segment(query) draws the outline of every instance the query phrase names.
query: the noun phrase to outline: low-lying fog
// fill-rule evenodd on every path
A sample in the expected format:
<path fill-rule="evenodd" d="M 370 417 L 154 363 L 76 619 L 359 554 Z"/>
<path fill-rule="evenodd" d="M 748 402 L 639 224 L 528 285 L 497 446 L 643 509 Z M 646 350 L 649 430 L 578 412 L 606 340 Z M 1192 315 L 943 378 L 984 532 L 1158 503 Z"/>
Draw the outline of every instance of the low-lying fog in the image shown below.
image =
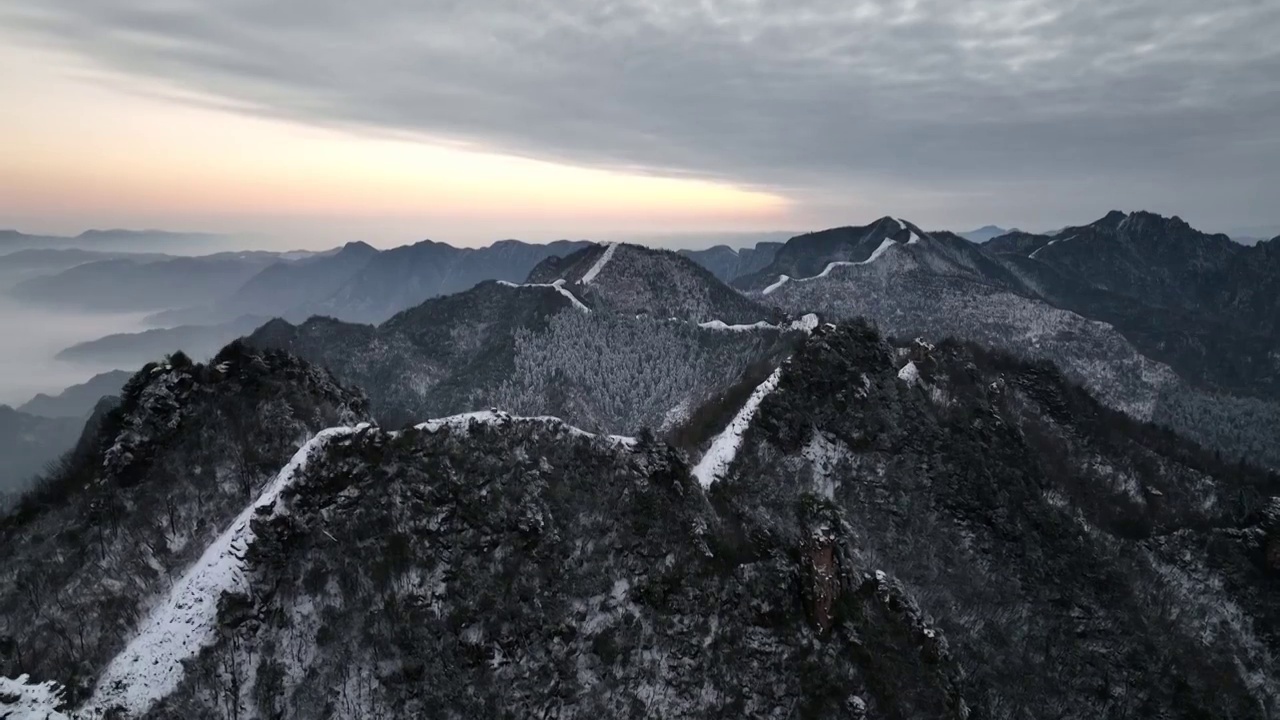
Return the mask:
<path fill-rule="evenodd" d="M 76 343 L 91 340 L 113 333 L 134 332 L 146 329 L 141 320 L 149 313 L 115 313 L 85 314 L 67 310 L 24 305 L 0 292 L 0 404 L 16 406 L 28 401 L 37 393 L 57 394 L 69 386 L 87 381 L 96 374 L 118 368 L 81 362 L 69 363 L 52 359 L 58 352 Z"/>

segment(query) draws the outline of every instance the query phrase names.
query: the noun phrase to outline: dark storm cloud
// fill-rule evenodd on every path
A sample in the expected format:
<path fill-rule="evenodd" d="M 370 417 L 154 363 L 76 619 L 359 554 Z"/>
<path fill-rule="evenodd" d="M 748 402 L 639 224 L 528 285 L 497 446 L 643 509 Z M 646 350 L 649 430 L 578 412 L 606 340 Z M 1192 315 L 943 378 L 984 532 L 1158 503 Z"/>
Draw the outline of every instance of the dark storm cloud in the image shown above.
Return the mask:
<path fill-rule="evenodd" d="M 881 183 L 900 190 L 944 191 L 985 193 L 996 187 L 1009 207 L 1048 203 L 1042 193 L 1072 191 L 1086 197 L 1124 190 L 1191 203 L 1220 198 L 1235 212 L 1256 216 L 1272 204 L 1256 188 L 1276 183 L 1280 154 L 1274 118 L 1280 117 L 1280 6 L 1275 1 L 1129 0 L 1008 0 L 1003 2 L 799 0 L 278 0 L 270 3 L 211 0 L 22 0 L 29 5 L 8 21 L 126 71 L 152 76 L 299 120 L 422 133 L 529 156 L 604 166 L 696 175 L 779 188 L 821 204 Z"/>

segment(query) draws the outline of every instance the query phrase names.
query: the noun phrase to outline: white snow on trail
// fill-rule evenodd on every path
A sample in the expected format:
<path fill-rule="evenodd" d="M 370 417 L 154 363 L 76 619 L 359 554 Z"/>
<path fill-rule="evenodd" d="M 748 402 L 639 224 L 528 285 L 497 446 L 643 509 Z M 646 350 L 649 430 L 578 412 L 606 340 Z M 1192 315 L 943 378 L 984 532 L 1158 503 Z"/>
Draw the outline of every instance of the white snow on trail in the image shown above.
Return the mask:
<path fill-rule="evenodd" d="M 883 255 L 891 248 L 899 243 L 887 237 L 864 261 L 835 261 L 828 263 L 820 273 L 814 276 L 803 278 L 793 278 L 781 274 L 778 281 L 763 290 L 763 294 L 770 294 L 787 281 L 806 282 L 828 276 L 836 267 L 853 266 L 859 266 L 871 264 Z M 913 232 L 913 240 L 919 240 Z"/>
<path fill-rule="evenodd" d="M 158 701 L 175 691 L 183 677 L 183 660 L 192 658 L 216 640 L 217 601 L 227 591 L 248 592 L 244 557 L 248 548 L 256 539 L 250 523 L 260 509 L 271 508 L 283 490 L 293 483 L 310 459 L 334 439 L 350 435 L 370 426 L 363 424 L 356 427 L 340 427 L 323 430 L 297 451 L 289 462 L 267 485 L 256 500 L 245 508 L 224 532 L 208 546 L 200 558 L 173 587 L 168 595 L 144 620 L 138 633 L 104 670 L 91 697 L 81 712 L 86 715 L 103 712 L 120 705 L 130 717 L 142 716 Z"/>
<path fill-rule="evenodd" d="M 583 276 L 581 280 L 582 285 L 589 284 L 593 281 L 612 258 L 617 248 L 617 243 L 609 243 L 604 251 L 594 265 Z"/>
<path fill-rule="evenodd" d="M 473 423 L 492 425 L 500 425 L 514 422 L 541 423 L 563 429 L 570 435 L 593 438 L 602 437 L 614 443 L 631 447 L 637 443 L 634 437 L 616 435 L 602 436 L 583 430 L 567 423 L 560 418 L 553 416 L 516 416 L 500 410 L 486 410 L 466 413 L 429 420 L 415 425 L 415 429 L 434 433 L 446 428 L 465 430 Z"/>
<path fill-rule="evenodd" d="M 798 330 L 806 332 L 810 332 L 817 327 L 819 320 L 817 314 L 807 314 L 799 319 L 792 322 L 785 327 L 762 321 L 751 324 L 744 324 L 730 325 L 719 320 L 715 320 L 699 323 L 698 326 L 705 329 L 721 331 L 744 332 L 767 329 L 780 330 Z"/>
<path fill-rule="evenodd" d="M 772 324 L 765 321 L 761 321 L 751 324 L 745 324 L 729 325 L 720 320 L 713 320 L 708 322 L 698 323 L 699 327 L 706 329 L 742 332 L 763 329 L 778 329 L 778 326 Z"/>
<path fill-rule="evenodd" d="M 1061 242 L 1065 242 L 1072 239 L 1077 236 L 1074 235 L 1066 238 L 1053 240 L 1031 253 L 1028 257 L 1034 259 L 1039 253 L 1048 248 Z"/>
<path fill-rule="evenodd" d="M 537 288 L 551 288 L 555 290 L 565 297 L 579 310 L 586 313 L 591 313 L 590 308 L 584 304 L 574 295 L 564 287 L 565 279 L 558 279 L 550 284 L 542 283 L 530 283 L 518 284 L 503 280 L 496 281 L 501 285 L 516 288 L 532 287 Z"/>
<path fill-rule="evenodd" d="M 32 683 L 28 675 L 24 674 L 14 679 L 0 676 L 0 720 L 69 720 L 69 716 L 55 709 L 63 703 L 63 690 L 59 684 L 53 681 L 41 683 Z"/>
<path fill-rule="evenodd" d="M 709 488 L 728 468 L 734 459 L 743 439 L 743 435 L 750 424 L 764 398 L 776 389 L 782 373 L 781 365 L 771 376 L 758 386 L 730 423 L 714 440 L 692 471 L 694 476 L 704 488 Z"/>
<path fill-rule="evenodd" d="M 866 260 L 859 262 L 849 263 L 855 265 L 863 265 L 872 263 L 886 252 L 892 247 L 897 244 L 893 239 L 886 238 L 871 254 Z M 823 272 L 829 272 L 830 266 Z"/>
<path fill-rule="evenodd" d="M 778 280 L 764 289 L 762 294 L 766 295 L 770 294 L 791 279 L 788 275 L 783 274 L 778 276 Z"/>

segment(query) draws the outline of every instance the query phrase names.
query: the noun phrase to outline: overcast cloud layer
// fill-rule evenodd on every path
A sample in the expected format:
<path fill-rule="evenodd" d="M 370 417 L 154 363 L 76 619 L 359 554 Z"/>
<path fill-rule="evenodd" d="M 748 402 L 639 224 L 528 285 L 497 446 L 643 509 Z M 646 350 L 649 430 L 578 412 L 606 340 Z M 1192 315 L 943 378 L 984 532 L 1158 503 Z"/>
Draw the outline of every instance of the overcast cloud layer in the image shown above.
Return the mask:
<path fill-rule="evenodd" d="M 8 22 L 125 71 L 155 77 L 301 121 L 423 133 L 528 156 L 594 165 L 709 177 L 777 189 L 815 208 L 839 207 L 849 196 L 880 196 L 902 210 L 914 199 L 935 214 L 979 205 L 993 221 L 1040 211 L 1046 222 L 1140 202 L 1237 225 L 1270 224 L 1280 172 L 1280 3 L 1269 0 L 1116 0 L 968 2 L 953 0 L 439 0 L 274 0 L 12 0 Z"/>

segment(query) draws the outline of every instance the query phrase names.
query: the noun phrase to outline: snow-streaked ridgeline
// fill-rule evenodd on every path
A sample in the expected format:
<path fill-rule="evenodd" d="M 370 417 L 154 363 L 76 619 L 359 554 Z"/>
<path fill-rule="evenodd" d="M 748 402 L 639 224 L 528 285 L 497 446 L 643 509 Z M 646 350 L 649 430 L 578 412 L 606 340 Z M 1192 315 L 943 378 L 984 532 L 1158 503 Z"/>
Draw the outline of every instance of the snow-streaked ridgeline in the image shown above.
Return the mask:
<path fill-rule="evenodd" d="M 506 281 L 496 281 L 501 285 L 514 288 L 523 288 L 528 287 L 553 289 L 563 296 L 567 298 L 575 308 L 585 313 L 591 313 L 590 308 L 583 303 L 571 292 L 564 287 L 565 283 L 564 279 L 559 279 L 551 283 L 529 283 L 519 284 Z"/>
<path fill-rule="evenodd" d="M 580 284 L 587 285 L 593 282 L 599 274 L 613 257 L 618 247 L 617 243 L 609 243 L 600 257 L 596 262 L 583 276 Z"/>
<path fill-rule="evenodd" d="M 104 670 L 92 696 L 83 709 L 86 715 L 118 707 L 135 716 L 145 714 L 154 704 L 177 688 L 184 674 L 183 661 L 192 658 L 215 640 L 218 602 L 224 593 L 248 590 L 244 572 L 245 552 L 256 539 L 250 523 L 256 514 L 280 511 L 275 504 L 282 491 L 293 483 L 312 457 L 323 451 L 328 443 L 370 427 L 367 423 L 356 426 L 333 428 L 320 432 L 297 451 L 289 462 L 208 548 L 143 622 L 138 633 Z"/>
<path fill-rule="evenodd" d="M 858 266 L 865 266 L 874 262 L 899 243 L 891 238 L 887 238 L 863 261 L 830 261 L 817 275 L 803 278 L 793 278 L 787 275 L 779 275 L 778 280 L 763 289 L 762 294 L 767 295 L 771 294 L 787 282 L 806 282 L 826 277 L 837 267 Z M 919 237 L 912 231 L 912 239 L 905 244 L 915 244 L 919 242 Z"/>
<path fill-rule="evenodd" d="M 776 389 L 784 369 L 780 366 L 763 382 L 754 391 L 726 428 L 715 438 L 692 472 L 695 477 L 704 488 L 709 488 L 731 465 L 743 440 L 743 435 L 750 425 L 761 402 Z"/>

